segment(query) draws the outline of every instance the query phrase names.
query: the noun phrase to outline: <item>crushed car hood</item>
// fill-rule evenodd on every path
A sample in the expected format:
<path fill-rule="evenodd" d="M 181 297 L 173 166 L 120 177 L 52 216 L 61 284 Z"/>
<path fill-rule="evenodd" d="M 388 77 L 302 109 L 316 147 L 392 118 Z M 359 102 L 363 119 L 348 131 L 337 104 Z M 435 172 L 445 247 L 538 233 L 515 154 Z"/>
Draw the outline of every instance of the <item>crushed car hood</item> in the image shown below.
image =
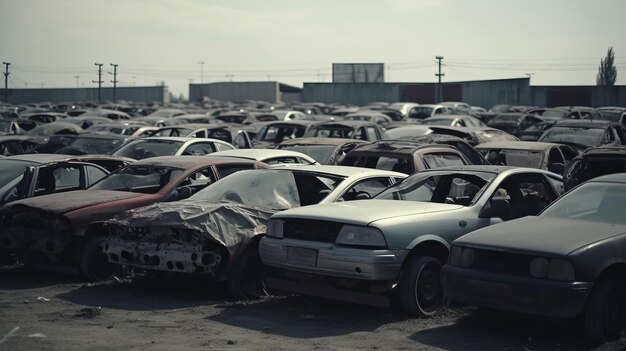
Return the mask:
<path fill-rule="evenodd" d="M 550 255 L 564 256 L 582 247 L 626 232 L 626 225 L 615 225 L 597 222 L 529 216 L 520 219 L 491 226 L 470 233 L 460 238 L 454 242 L 464 246 L 479 247 L 504 251 L 528 253 L 542 253 Z"/>
<path fill-rule="evenodd" d="M 460 205 L 412 201 L 392 200 L 373 200 L 362 200 L 315 205 L 296 208 L 281 212 L 278 216 L 280 218 L 305 218 L 334 221 L 351 224 L 366 225 L 372 222 L 389 218 L 418 215 L 443 211 L 455 210 L 465 207 Z"/>
<path fill-rule="evenodd" d="M 171 203 L 157 203 L 124 212 L 107 222 L 108 224 L 133 227 L 157 227 L 184 228 L 198 231 L 207 237 L 224 245 L 232 255 L 237 252 L 239 245 L 255 235 L 265 233 L 267 221 L 277 211 L 228 202 L 214 202 L 194 200 L 185 200 Z"/>
<path fill-rule="evenodd" d="M 104 190 L 80 190 L 76 191 L 53 194 L 20 200 L 9 203 L 5 208 L 17 205 L 32 207 L 59 214 L 63 214 L 75 210 L 99 204 L 106 203 L 118 200 L 127 199 L 145 195 L 146 194 L 128 192 Z"/>

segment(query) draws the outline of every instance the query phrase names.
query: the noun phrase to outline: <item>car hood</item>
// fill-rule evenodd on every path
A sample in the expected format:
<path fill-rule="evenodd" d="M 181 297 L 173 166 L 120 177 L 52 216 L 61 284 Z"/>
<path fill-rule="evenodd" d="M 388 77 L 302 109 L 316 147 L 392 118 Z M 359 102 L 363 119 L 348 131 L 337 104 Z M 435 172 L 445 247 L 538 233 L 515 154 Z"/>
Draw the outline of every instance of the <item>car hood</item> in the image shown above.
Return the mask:
<path fill-rule="evenodd" d="M 584 246 L 618 235 L 626 233 L 626 225 L 616 225 L 597 222 L 529 216 L 520 219 L 491 226 L 472 232 L 456 240 L 455 243 L 467 246 L 523 253 L 543 253 L 549 255 L 564 256 Z"/>
<path fill-rule="evenodd" d="M 431 213 L 454 210 L 464 208 L 464 206 L 458 205 L 425 202 L 394 200 L 362 200 L 307 206 L 288 210 L 282 212 L 276 217 L 285 218 L 305 218 L 334 221 L 351 224 L 366 225 L 379 220 L 398 217 L 420 215 Z"/>
<path fill-rule="evenodd" d="M 79 190 L 77 191 L 67 192 L 47 195 L 20 200 L 9 203 L 5 208 L 18 205 L 32 207 L 59 214 L 63 214 L 72 211 L 91 206 L 114 201 L 142 196 L 146 194 L 128 192 L 104 190 Z"/>
<path fill-rule="evenodd" d="M 233 256 L 238 250 L 240 245 L 257 234 L 265 234 L 267 222 L 275 210 L 259 208 L 231 202 L 215 202 L 196 200 L 184 200 L 170 203 L 159 203 L 137 208 L 121 213 L 107 222 L 109 225 L 131 227 L 165 227 L 198 231 L 201 235 L 209 239 L 221 243 Z"/>

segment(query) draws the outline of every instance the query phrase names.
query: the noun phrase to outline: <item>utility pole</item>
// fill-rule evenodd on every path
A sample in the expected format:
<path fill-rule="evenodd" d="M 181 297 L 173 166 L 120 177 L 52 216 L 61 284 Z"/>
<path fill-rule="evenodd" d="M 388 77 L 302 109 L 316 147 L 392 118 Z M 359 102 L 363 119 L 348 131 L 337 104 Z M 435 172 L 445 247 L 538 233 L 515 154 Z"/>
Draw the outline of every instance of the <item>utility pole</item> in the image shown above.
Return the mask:
<path fill-rule="evenodd" d="M 76 88 L 79 88 L 79 80 L 80 76 L 79 75 L 76 75 L 72 77 L 76 80 Z"/>
<path fill-rule="evenodd" d="M 5 66 L 5 70 L 4 74 L 5 82 L 4 87 L 5 103 L 8 103 L 8 78 L 10 74 L 9 71 L 9 67 L 10 63 L 6 62 L 2 62 Z"/>
<path fill-rule="evenodd" d="M 113 63 L 109 64 L 113 67 L 113 80 L 111 81 L 113 84 L 113 102 L 117 101 L 116 100 L 116 87 L 118 82 L 117 77 L 117 70 L 118 64 L 111 64 Z M 111 74 L 111 72 L 108 73 Z"/>
<path fill-rule="evenodd" d="M 442 98 L 442 85 L 441 87 L 442 76 L 446 76 L 445 75 L 441 70 L 442 66 L 442 60 L 445 58 L 442 56 L 435 56 L 438 61 L 438 73 L 435 74 L 438 78 L 437 92 L 436 97 L 437 95 L 437 99 L 436 103 L 441 102 Z"/>
<path fill-rule="evenodd" d="M 102 68 L 103 64 L 99 63 L 95 63 L 96 66 L 98 66 L 98 80 L 96 81 L 91 81 L 94 83 L 98 83 L 98 101 L 101 102 L 101 86 L 103 82 L 102 79 Z"/>
<path fill-rule="evenodd" d="M 198 62 L 200 65 L 200 84 L 203 84 L 203 67 L 205 62 L 204 61 L 200 61 Z"/>

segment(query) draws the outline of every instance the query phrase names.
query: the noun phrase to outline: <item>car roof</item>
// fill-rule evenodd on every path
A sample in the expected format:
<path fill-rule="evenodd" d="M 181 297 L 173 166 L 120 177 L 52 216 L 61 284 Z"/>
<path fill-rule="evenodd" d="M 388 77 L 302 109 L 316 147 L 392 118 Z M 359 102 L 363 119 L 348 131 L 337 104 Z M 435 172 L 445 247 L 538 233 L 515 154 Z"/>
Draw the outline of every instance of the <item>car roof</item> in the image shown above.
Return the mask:
<path fill-rule="evenodd" d="M 229 156 L 243 158 L 259 160 L 274 157 L 282 157 L 280 156 L 289 157 L 303 157 L 309 160 L 311 157 L 307 155 L 300 152 L 288 150 L 276 149 L 236 149 L 234 150 L 229 150 L 219 151 L 211 153 L 211 156 Z"/>
<path fill-rule="evenodd" d="M 541 142 L 529 141 L 496 141 L 494 142 L 488 142 L 476 145 L 475 148 L 478 149 L 506 149 L 521 150 L 540 151 L 556 146 L 562 146 L 562 144 Z"/>
<path fill-rule="evenodd" d="M 160 126 L 159 130 L 174 129 L 178 129 L 180 128 L 197 130 L 198 129 L 215 129 L 228 128 L 229 126 L 225 124 L 219 124 L 199 123 L 185 123 L 181 124 L 178 124 L 161 127 Z"/>
<path fill-rule="evenodd" d="M 34 162 L 42 164 L 53 162 L 70 161 L 79 161 L 92 159 L 97 158 L 103 159 L 122 160 L 134 160 L 129 158 L 109 155 L 75 155 L 53 154 L 21 154 L 7 157 L 7 159 L 16 159 Z"/>
<path fill-rule="evenodd" d="M 612 124 L 616 124 L 614 122 L 603 120 L 584 120 L 563 120 L 556 123 L 554 127 L 580 127 L 587 128 L 591 127 L 600 128 L 604 128 Z"/>
<path fill-rule="evenodd" d="M 586 149 L 582 155 L 585 156 L 609 155 L 626 155 L 626 146 L 620 145 L 603 145 L 598 147 Z"/>
<path fill-rule="evenodd" d="M 426 144 L 411 140 L 402 139 L 398 140 L 383 140 L 357 145 L 349 154 L 360 152 L 381 152 L 404 153 L 412 154 L 417 150 L 431 148 L 444 149 L 448 149 L 451 151 L 459 151 L 454 146 L 443 144 Z"/>
<path fill-rule="evenodd" d="M 241 163 L 244 162 L 259 163 L 255 161 L 239 158 L 205 155 L 201 156 L 161 156 L 148 158 L 136 161 L 131 166 L 162 166 L 182 168 L 184 169 L 196 166 L 216 164 Z"/>
<path fill-rule="evenodd" d="M 289 139 L 284 141 L 279 145 L 341 145 L 347 143 L 364 143 L 367 141 L 355 139 L 338 138 L 314 137 L 304 137 L 300 138 Z"/>
<path fill-rule="evenodd" d="M 351 128 L 363 126 L 374 126 L 378 124 L 371 122 L 367 121 L 355 120 L 343 120 L 341 121 L 330 121 L 321 123 L 316 125 L 315 127 L 329 127 L 327 126 L 349 127 Z"/>
<path fill-rule="evenodd" d="M 401 177 L 405 177 L 408 175 L 403 173 L 369 168 L 347 166 L 331 165 L 301 165 L 293 166 L 280 164 L 273 167 L 273 169 L 281 170 L 282 169 L 294 170 L 308 172 L 313 172 L 349 177 L 359 175 L 375 175 Z"/>
<path fill-rule="evenodd" d="M 536 168 L 522 167 L 511 166 L 487 165 L 463 165 L 459 166 L 455 166 L 443 167 L 432 169 L 423 170 L 418 173 L 438 171 L 450 171 L 452 174 L 456 171 L 461 172 L 466 171 L 487 172 L 491 173 L 500 174 L 506 172 L 518 173 L 523 172 L 540 173 L 553 174 L 553 173 L 540 169 Z"/>
<path fill-rule="evenodd" d="M 169 137 L 164 136 L 160 137 L 147 137 L 136 140 L 161 140 L 176 141 L 180 142 L 197 141 L 207 141 L 221 143 L 225 143 L 224 141 L 216 139 L 210 138 L 185 137 Z"/>

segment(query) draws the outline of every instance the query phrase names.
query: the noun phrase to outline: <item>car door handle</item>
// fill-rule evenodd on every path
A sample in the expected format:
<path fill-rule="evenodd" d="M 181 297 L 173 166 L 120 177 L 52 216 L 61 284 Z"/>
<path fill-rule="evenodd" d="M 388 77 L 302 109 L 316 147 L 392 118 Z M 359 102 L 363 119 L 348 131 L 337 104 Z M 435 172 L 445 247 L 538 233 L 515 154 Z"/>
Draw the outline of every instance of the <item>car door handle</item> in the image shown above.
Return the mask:
<path fill-rule="evenodd" d="M 460 220 L 459 222 L 459 226 L 462 227 L 463 227 L 467 226 L 467 222 L 464 220 Z"/>

